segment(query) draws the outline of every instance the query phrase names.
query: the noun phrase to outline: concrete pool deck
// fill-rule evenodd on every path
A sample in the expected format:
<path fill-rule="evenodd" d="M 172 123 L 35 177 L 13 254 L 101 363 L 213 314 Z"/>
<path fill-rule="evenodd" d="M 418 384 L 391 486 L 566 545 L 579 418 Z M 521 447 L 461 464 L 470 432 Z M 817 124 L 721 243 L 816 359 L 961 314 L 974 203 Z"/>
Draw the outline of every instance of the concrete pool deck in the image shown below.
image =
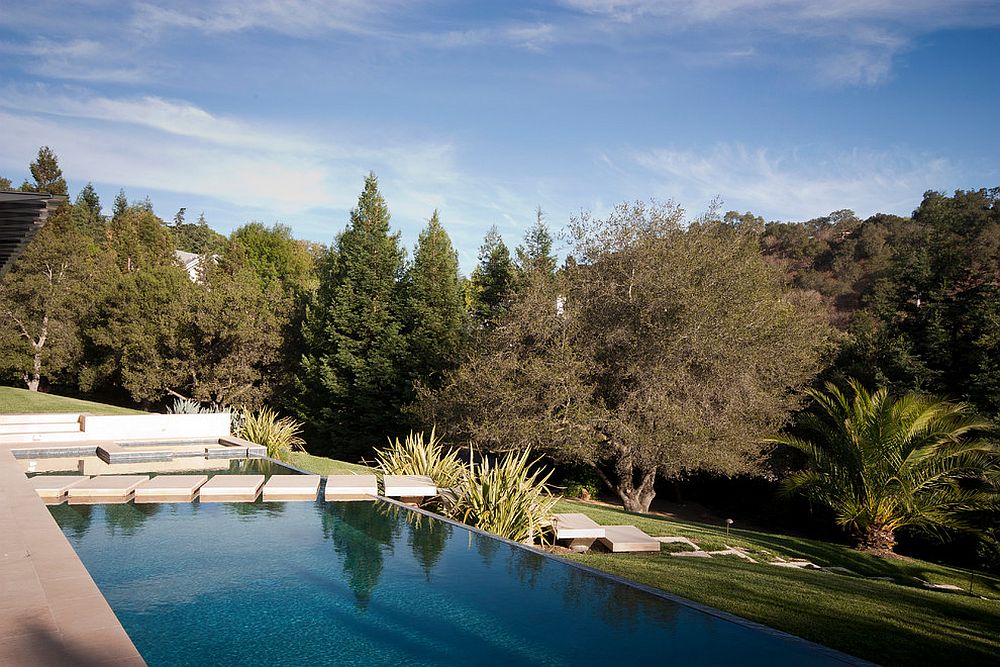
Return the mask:
<path fill-rule="evenodd" d="M 137 666 L 146 664 L 109 605 L 10 450 L 18 446 L 0 443 L 0 665 L 40 665 Z"/>

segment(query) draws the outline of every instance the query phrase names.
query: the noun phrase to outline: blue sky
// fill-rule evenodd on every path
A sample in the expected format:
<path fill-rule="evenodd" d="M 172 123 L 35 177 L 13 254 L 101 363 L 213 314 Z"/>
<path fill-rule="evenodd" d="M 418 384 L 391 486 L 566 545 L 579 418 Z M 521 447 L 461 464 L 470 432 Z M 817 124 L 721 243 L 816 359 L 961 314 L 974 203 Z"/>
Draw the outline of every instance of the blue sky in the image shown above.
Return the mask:
<path fill-rule="evenodd" d="M 300 237 L 329 243 L 345 223 L 368 170 L 375 170 L 407 246 L 436 207 L 468 271 L 485 232 L 494 223 L 513 247 L 541 205 L 553 229 L 584 208 L 600 216 L 618 201 L 672 198 L 696 216 L 719 194 L 726 209 L 750 210 L 773 220 L 800 220 L 850 207 L 860 214 L 912 211 L 924 191 L 1000 186 L 1000 47 L 1000 3 L 995 0 L 564 0 L 548 3 L 393 0 L 258 0 L 24 2 L 1 0 L 0 10 L 0 173 L 19 183 L 40 144 L 55 149 L 73 191 L 93 180 L 107 207 L 120 187 L 134 200 L 150 195 L 158 214 L 169 220 L 181 206 L 225 233 L 248 220 L 288 223 Z"/>

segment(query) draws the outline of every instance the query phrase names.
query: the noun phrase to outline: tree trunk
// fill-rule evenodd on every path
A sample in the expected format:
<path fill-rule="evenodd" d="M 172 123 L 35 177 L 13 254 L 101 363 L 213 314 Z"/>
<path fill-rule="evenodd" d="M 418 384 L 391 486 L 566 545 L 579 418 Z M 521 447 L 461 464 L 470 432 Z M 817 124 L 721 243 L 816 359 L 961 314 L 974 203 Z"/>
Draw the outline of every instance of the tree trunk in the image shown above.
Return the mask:
<path fill-rule="evenodd" d="M 33 369 L 31 374 L 25 373 L 24 378 L 29 391 L 37 392 L 40 384 L 41 356 L 41 352 L 39 351 L 33 356 Z"/>
<path fill-rule="evenodd" d="M 895 544 L 894 530 L 881 526 L 869 526 L 858 538 L 858 547 L 865 550 L 880 551 L 892 551 Z"/>
<path fill-rule="evenodd" d="M 648 512 L 652 501 L 655 496 L 654 486 L 656 475 L 656 468 L 650 470 L 642 469 L 636 470 L 640 478 L 639 484 L 635 486 L 633 474 L 623 475 L 616 488 L 618 494 L 626 511 L 643 513 Z"/>

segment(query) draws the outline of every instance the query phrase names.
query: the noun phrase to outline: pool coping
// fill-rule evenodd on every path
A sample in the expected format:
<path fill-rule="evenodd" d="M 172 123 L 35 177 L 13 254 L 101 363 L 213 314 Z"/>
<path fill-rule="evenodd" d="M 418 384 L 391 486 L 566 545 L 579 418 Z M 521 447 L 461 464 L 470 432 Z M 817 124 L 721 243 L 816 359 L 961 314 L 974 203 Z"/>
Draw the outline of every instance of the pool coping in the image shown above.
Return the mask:
<path fill-rule="evenodd" d="M 49 665 L 63 664 L 137 666 L 146 664 L 98 587 L 41 498 L 29 483 L 8 442 L 0 446 L 0 579 L 5 594 L 0 598 L 0 664 L 26 664 Z"/>

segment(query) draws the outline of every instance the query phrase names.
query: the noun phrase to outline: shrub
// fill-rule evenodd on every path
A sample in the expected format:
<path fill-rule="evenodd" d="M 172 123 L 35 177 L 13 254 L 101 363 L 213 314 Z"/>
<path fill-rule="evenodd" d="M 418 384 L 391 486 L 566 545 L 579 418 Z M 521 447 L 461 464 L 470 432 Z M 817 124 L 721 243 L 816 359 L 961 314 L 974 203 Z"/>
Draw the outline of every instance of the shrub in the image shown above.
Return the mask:
<path fill-rule="evenodd" d="M 192 399 L 176 397 L 172 404 L 167 407 L 166 414 L 204 414 L 214 412 L 211 408 L 204 406 L 198 401 Z"/>
<path fill-rule="evenodd" d="M 303 425 L 296 420 L 289 417 L 278 417 L 277 413 L 269 408 L 264 407 L 254 414 L 243 410 L 240 419 L 240 424 L 236 435 L 246 440 L 265 446 L 269 457 L 282 461 L 286 460 L 293 449 L 300 449 L 304 442 L 299 436 Z"/>
<path fill-rule="evenodd" d="M 547 482 L 552 473 L 541 469 L 532 470 L 539 460 L 530 461 L 530 449 L 519 454 L 511 452 L 492 465 L 486 460 L 460 480 L 446 509 L 448 515 L 465 523 L 514 541 L 529 542 L 542 535 L 542 529 L 548 522 L 557 499 L 548 491 Z"/>
<path fill-rule="evenodd" d="M 445 452 L 440 440 L 433 429 L 425 443 L 424 433 L 410 433 L 403 441 L 390 439 L 390 444 L 386 449 L 376 450 L 375 468 L 385 475 L 418 475 L 430 477 L 438 488 L 452 488 L 465 474 L 465 467 L 454 452 Z"/>

